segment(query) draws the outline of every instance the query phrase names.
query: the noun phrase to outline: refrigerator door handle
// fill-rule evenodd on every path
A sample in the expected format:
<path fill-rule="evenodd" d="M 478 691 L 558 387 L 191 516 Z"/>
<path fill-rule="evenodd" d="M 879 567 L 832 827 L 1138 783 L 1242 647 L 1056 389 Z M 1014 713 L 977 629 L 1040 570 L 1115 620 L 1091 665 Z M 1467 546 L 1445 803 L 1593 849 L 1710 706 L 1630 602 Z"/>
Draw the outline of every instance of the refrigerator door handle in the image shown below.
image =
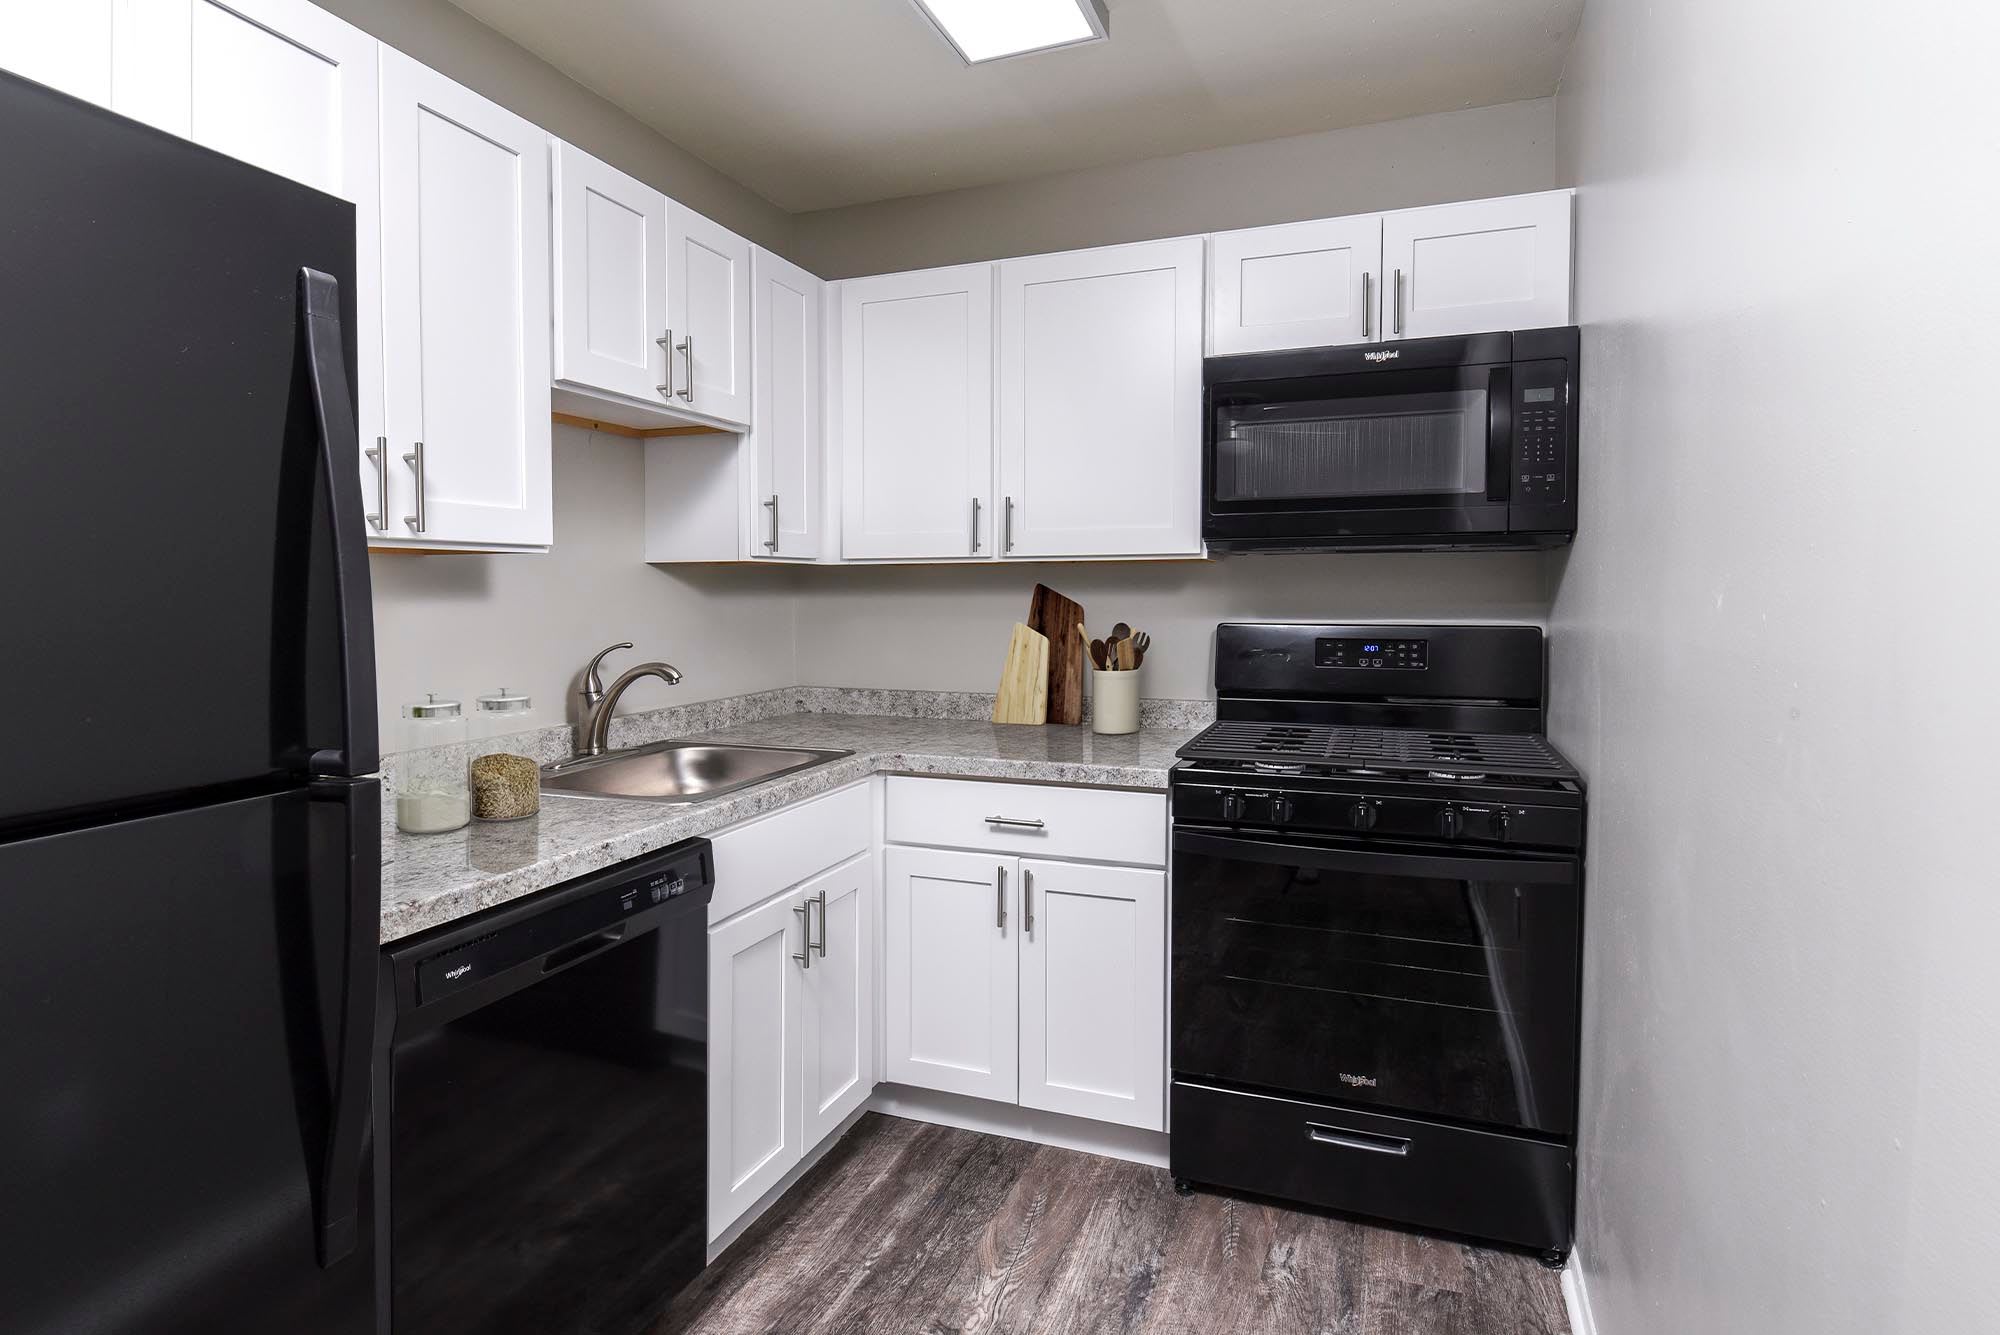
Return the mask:
<path fill-rule="evenodd" d="M 332 1018 L 334 1065 L 329 1084 L 331 1104 L 325 1149 L 314 1191 L 316 1256 L 322 1269 L 333 1267 L 357 1249 L 359 1202 L 372 1076 L 380 902 L 380 865 L 377 850 L 380 816 L 380 784 L 375 779 L 318 779 L 308 786 L 311 801 L 338 822 L 338 838 L 314 838 L 310 877 L 312 894 L 343 893 L 345 908 L 339 1006 Z"/>
<path fill-rule="evenodd" d="M 338 776 L 367 775 L 379 769 L 379 745 L 373 719 L 376 706 L 375 660 L 370 588 L 358 471 L 359 440 L 344 361 L 338 279 L 319 271 L 302 267 L 298 279 L 301 332 L 321 453 L 322 477 L 331 508 L 330 521 L 343 705 L 338 746 L 313 750 L 308 761 L 310 773 Z"/>

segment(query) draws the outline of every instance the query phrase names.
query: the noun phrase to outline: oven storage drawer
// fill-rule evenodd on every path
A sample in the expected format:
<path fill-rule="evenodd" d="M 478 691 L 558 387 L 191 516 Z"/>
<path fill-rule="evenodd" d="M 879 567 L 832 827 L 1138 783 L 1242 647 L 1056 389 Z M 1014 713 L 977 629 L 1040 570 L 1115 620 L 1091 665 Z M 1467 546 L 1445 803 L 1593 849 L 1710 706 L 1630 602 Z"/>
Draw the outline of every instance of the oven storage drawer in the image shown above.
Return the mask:
<path fill-rule="evenodd" d="M 1390 1116 L 1176 1080 L 1171 1089 L 1170 1169 L 1177 1178 L 1545 1251 L 1567 1251 L 1573 1222 L 1574 1156 L 1566 1144 Z"/>

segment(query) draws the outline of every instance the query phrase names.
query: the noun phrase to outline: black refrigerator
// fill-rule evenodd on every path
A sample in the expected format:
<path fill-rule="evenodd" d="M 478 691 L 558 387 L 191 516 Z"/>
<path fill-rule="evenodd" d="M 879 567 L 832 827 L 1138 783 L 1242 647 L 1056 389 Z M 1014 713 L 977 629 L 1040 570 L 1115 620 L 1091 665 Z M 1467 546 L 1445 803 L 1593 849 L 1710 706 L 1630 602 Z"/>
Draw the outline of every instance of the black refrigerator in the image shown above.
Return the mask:
<path fill-rule="evenodd" d="M 373 1330 L 366 1135 L 380 875 L 373 641 L 355 436 L 352 206 L 26 82 L 0 74 L 0 710 L 0 1329 L 11 1335 L 171 1335 L 178 1332 L 350 1335 Z"/>

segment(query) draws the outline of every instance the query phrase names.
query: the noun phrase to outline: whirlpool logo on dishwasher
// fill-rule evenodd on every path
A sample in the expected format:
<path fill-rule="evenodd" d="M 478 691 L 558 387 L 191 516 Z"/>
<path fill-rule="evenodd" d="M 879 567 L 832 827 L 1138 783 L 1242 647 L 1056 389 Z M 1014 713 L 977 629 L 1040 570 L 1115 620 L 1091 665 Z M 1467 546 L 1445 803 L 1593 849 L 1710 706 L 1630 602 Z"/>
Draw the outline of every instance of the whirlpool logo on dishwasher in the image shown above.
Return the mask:
<path fill-rule="evenodd" d="M 473 967 L 469 962 L 446 971 L 444 978 L 449 981 L 454 981 L 470 973 Z"/>
<path fill-rule="evenodd" d="M 1378 1079 L 1374 1077 L 1347 1073 L 1343 1072 L 1338 1076 L 1341 1082 L 1354 1088 L 1376 1088 L 1379 1084 Z"/>
<path fill-rule="evenodd" d="M 1379 363 L 1400 358 L 1400 349 L 1396 350 L 1370 351 L 1364 353 L 1364 360 L 1373 363 Z"/>

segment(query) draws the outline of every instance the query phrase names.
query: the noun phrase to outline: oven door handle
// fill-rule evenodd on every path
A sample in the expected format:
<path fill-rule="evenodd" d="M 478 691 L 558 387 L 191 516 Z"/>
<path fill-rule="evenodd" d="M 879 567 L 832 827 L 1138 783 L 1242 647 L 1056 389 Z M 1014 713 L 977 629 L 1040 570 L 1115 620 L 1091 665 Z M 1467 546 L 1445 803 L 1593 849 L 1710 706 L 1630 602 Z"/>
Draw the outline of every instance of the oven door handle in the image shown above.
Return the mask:
<path fill-rule="evenodd" d="M 1282 839 L 1238 837 L 1178 827 L 1172 839 L 1175 853 L 1203 854 L 1280 866 L 1305 867 L 1327 871 L 1530 884 L 1575 885 L 1578 871 L 1574 860 L 1502 859 L 1411 851 L 1386 851 L 1337 848 Z"/>
<path fill-rule="evenodd" d="M 1512 372 L 1511 366 L 1497 366 L 1490 369 L 1487 398 L 1488 430 L 1487 500 L 1505 503 L 1510 497 L 1514 455 L 1513 427 Z"/>

